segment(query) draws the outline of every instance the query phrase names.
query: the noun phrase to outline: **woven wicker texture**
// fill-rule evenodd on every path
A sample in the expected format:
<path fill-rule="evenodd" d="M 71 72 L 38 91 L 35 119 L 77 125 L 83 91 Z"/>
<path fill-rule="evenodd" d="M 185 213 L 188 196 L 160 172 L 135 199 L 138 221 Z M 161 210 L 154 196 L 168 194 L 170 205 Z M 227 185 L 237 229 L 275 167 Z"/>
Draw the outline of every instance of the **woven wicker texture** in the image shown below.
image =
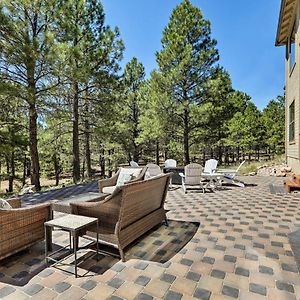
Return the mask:
<path fill-rule="evenodd" d="M 122 260 L 124 259 L 123 249 L 128 245 L 154 226 L 160 223 L 166 219 L 164 204 L 169 184 L 170 174 L 162 174 L 162 175 L 146 180 L 132 183 L 117 187 L 114 193 L 101 202 L 95 203 L 71 203 L 72 211 L 76 214 L 99 218 L 99 237 L 102 242 L 110 244 L 119 249 Z M 95 233 L 91 232 L 86 233 L 95 237 Z"/>
<path fill-rule="evenodd" d="M 0 260 L 26 248 L 38 241 L 44 239 L 44 222 L 50 220 L 51 216 L 51 208 L 50 204 L 45 204 L 32 206 L 21 208 L 21 199 L 12 199 L 8 201 L 14 209 L 7 210 L 0 210 Z"/>

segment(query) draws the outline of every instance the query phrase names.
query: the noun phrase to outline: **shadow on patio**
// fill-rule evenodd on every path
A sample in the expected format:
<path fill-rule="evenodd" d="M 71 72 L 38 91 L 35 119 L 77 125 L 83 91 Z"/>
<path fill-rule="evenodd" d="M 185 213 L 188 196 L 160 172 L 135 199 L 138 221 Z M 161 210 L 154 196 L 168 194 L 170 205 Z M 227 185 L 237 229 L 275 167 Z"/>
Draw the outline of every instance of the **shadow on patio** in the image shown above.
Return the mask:
<path fill-rule="evenodd" d="M 162 225 L 155 227 L 136 241 L 125 250 L 126 260 L 137 259 L 160 263 L 164 263 L 168 261 L 175 255 L 193 238 L 199 227 L 199 223 L 195 222 L 188 222 L 169 220 L 169 226 Z M 47 268 L 44 259 L 44 243 L 40 242 L 26 251 L 21 252 L 1 261 L 0 272 L 0 282 L 11 284 L 17 286 L 24 286 L 36 275 Z M 98 262 L 95 256 L 91 257 L 79 264 L 78 274 L 87 277 L 95 275 L 100 275 L 115 265 L 120 259 L 111 255 L 100 254 Z M 68 235 L 59 231 L 53 232 L 54 250 L 61 246 L 65 246 L 68 242 Z M 79 251 L 79 261 L 86 256 L 90 256 L 91 250 L 86 249 Z M 73 266 L 59 265 L 58 268 L 68 272 L 73 272 Z M 115 249 L 104 248 L 100 245 L 100 249 L 110 252 L 116 253 Z M 67 255 L 66 251 L 60 255 L 63 259 Z M 73 262 L 72 257 L 63 262 Z M 85 245 L 81 240 L 80 245 L 81 247 Z"/>

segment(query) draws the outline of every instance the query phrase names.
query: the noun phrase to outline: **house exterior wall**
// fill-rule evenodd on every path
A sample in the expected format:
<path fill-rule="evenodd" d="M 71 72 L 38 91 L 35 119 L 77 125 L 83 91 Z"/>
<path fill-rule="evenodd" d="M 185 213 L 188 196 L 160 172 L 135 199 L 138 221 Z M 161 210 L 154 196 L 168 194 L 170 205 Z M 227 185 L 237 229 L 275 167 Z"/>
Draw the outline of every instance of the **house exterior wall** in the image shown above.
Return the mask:
<path fill-rule="evenodd" d="M 291 58 L 286 59 L 286 68 L 285 66 L 286 74 L 286 80 L 285 84 L 286 88 L 285 94 L 286 93 L 285 125 L 286 149 L 286 156 L 287 164 L 292 168 L 295 173 L 300 173 L 300 51 L 299 47 L 300 39 L 300 21 L 299 23 L 300 15 L 299 10 L 300 12 L 299 0 L 296 8 L 294 17 L 296 29 L 295 44 L 295 63 L 291 69 L 290 62 Z M 289 141 L 289 108 L 293 101 L 295 101 L 295 138 L 293 142 Z"/>

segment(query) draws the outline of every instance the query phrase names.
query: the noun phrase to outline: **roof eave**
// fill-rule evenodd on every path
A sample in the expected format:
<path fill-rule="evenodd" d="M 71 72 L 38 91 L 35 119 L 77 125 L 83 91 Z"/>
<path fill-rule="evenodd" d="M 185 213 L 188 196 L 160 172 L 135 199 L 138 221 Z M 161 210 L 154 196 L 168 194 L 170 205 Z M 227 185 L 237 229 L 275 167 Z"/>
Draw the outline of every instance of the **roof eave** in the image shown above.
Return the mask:
<path fill-rule="evenodd" d="M 279 17 L 277 28 L 277 32 L 276 37 L 275 46 L 280 46 L 285 45 L 281 42 L 283 41 L 279 41 L 280 31 L 281 24 L 283 15 L 283 12 L 285 4 L 285 0 L 282 0 L 281 3 Z"/>
<path fill-rule="evenodd" d="M 282 27 L 282 23 L 284 23 L 283 20 L 285 16 L 286 12 L 286 7 L 292 5 L 292 9 L 294 9 L 297 2 L 297 0 L 292 0 L 288 1 L 286 0 L 282 0 L 281 3 L 279 18 L 278 22 L 277 31 L 276 37 L 275 46 L 281 46 L 286 45 L 288 41 L 288 37 L 286 36 L 281 37 L 282 31 L 281 33 Z"/>

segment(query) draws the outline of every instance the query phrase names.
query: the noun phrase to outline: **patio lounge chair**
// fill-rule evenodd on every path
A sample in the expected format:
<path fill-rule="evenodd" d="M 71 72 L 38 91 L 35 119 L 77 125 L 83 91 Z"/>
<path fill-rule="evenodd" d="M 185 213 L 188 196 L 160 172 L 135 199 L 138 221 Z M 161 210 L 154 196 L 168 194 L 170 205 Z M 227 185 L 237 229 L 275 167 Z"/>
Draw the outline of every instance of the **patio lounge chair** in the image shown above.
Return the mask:
<path fill-rule="evenodd" d="M 221 186 L 220 175 L 218 174 L 216 174 L 216 172 L 218 161 L 214 159 L 210 159 L 205 162 L 204 170 L 201 175 L 202 175 L 203 179 L 204 179 L 209 182 L 206 184 L 206 188 L 208 188 L 214 191 L 217 188 Z"/>
<path fill-rule="evenodd" d="M 125 261 L 124 248 L 156 225 L 164 221 L 167 223 L 166 214 L 164 208 L 164 204 L 167 193 L 171 172 L 142 181 L 130 183 L 116 188 L 114 192 L 104 200 L 99 202 L 71 203 L 73 213 L 75 214 L 99 218 L 99 238 L 101 243 L 112 246 L 118 249 L 122 260 Z M 89 236 L 95 238 L 97 228 L 95 227 L 90 229 L 85 233 Z"/>
<path fill-rule="evenodd" d="M 235 177 L 245 162 L 245 160 L 241 162 L 237 169 L 218 169 L 216 173 L 219 174 L 220 174 L 221 178 L 222 181 L 235 185 L 242 187 L 245 187 L 245 184 L 242 182 L 235 179 Z"/>
<path fill-rule="evenodd" d="M 176 168 L 177 166 L 177 161 L 173 159 L 167 159 L 164 163 L 164 168 L 167 169 L 171 169 L 171 173 L 173 171 L 172 168 Z M 170 188 L 172 188 L 172 178 L 171 176 L 170 183 Z"/>
<path fill-rule="evenodd" d="M 177 163 L 176 160 L 172 159 L 167 159 L 164 163 L 164 167 L 167 168 L 175 168 L 177 167 Z"/>
<path fill-rule="evenodd" d="M 138 163 L 134 161 L 130 161 L 130 166 L 133 167 L 139 167 L 139 164 Z"/>
<path fill-rule="evenodd" d="M 185 194 L 187 191 L 187 186 L 200 186 L 200 187 L 202 190 L 204 194 L 205 190 L 205 185 L 204 187 L 202 180 L 201 182 L 202 176 L 202 166 L 198 164 L 194 163 L 190 164 L 188 164 L 184 169 L 184 175 L 183 173 L 179 173 L 182 179 L 182 187 Z"/>
<path fill-rule="evenodd" d="M 162 174 L 162 170 L 161 169 L 158 165 L 153 163 L 150 163 L 146 165 L 147 169 L 146 171 L 145 178 L 146 179 Z"/>
<path fill-rule="evenodd" d="M 15 198 L 7 200 L 12 208 L 10 209 L 0 209 L 0 260 L 29 247 L 39 241 L 44 240 L 44 222 L 45 222 L 51 219 L 51 204 L 44 204 L 25 207 L 21 209 L 21 199 Z"/>
<path fill-rule="evenodd" d="M 212 174 L 216 171 L 217 167 L 218 161 L 214 159 L 210 159 L 205 162 L 205 164 L 204 169 L 202 174 L 207 175 Z"/>
<path fill-rule="evenodd" d="M 127 167 L 125 168 L 121 167 L 115 175 L 110 178 L 106 179 L 99 180 L 98 184 L 99 190 L 100 193 L 111 194 L 113 193 L 117 186 L 123 185 L 123 184 L 137 181 L 144 180 L 145 174 L 145 173 L 147 169 L 146 167 L 137 167 L 139 168 L 131 167 Z"/>

